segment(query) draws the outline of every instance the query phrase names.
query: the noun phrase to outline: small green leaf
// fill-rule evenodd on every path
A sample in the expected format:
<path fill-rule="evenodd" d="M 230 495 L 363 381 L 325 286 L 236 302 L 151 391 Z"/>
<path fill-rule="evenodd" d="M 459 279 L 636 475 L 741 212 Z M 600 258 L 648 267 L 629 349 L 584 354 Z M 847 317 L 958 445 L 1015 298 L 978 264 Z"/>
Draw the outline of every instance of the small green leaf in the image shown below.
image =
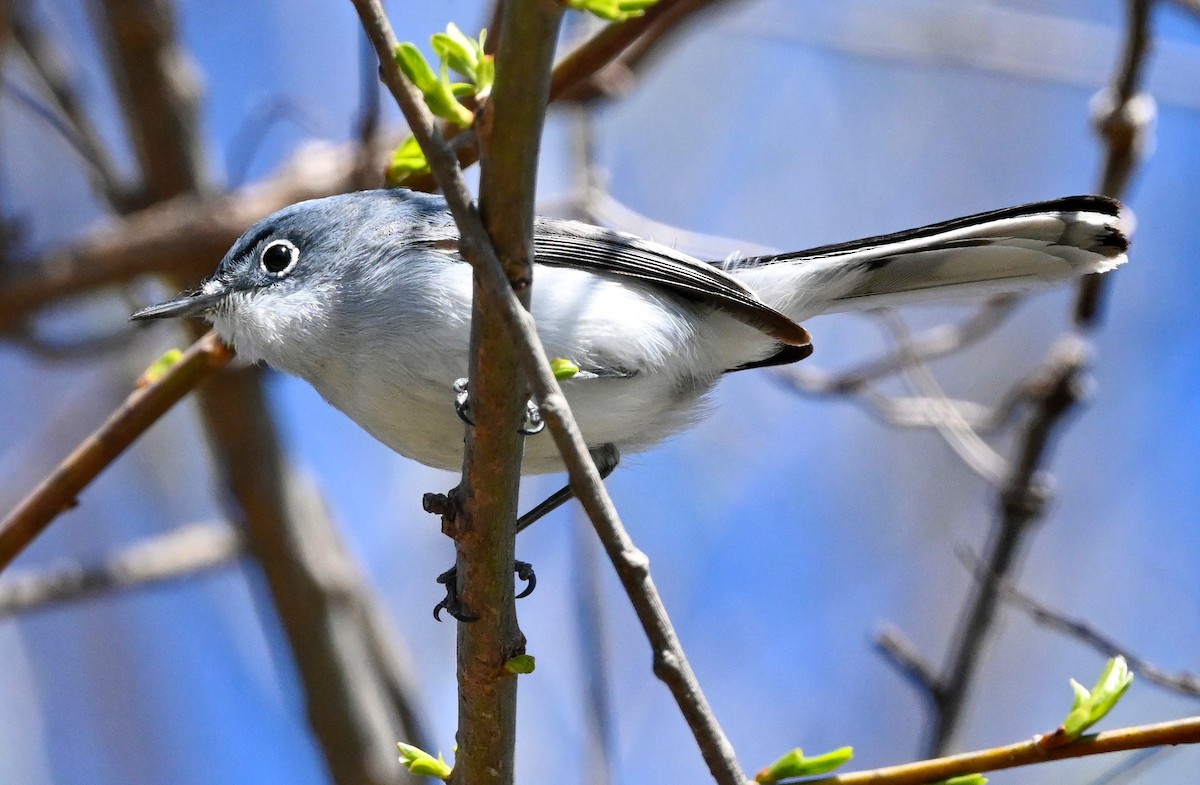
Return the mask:
<path fill-rule="evenodd" d="M 522 654 L 509 659 L 505 664 L 505 669 L 514 674 L 523 675 L 534 672 L 536 663 L 534 655 Z"/>
<path fill-rule="evenodd" d="M 647 8 L 655 4 L 659 0 L 567 0 L 567 5 L 572 8 L 587 11 L 610 22 L 622 22 L 632 18 L 642 16 Z"/>
<path fill-rule="evenodd" d="M 140 387 L 154 383 L 161 379 L 167 372 L 181 360 L 183 353 L 180 349 L 175 348 L 167 351 L 144 371 L 138 381 L 136 386 Z"/>
<path fill-rule="evenodd" d="M 445 33 L 437 33 L 431 36 L 431 43 L 434 50 L 442 60 L 446 62 L 453 70 L 469 79 L 473 79 L 477 71 L 479 62 L 483 54 L 481 44 L 467 37 L 454 23 L 450 23 Z"/>
<path fill-rule="evenodd" d="M 1129 688 L 1133 680 L 1133 675 L 1123 657 L 1118 656 L 1109 660 L 1104 671 L 1093 688 L 1089 691 L 1072 678 L 1071 685 L 1074 692 L 1074 699 L 1071 710 L 1060 729 L 1067 739 L 1075 739 L 1109 713 Z"/>
<path fill-rule="evenodd" d="M 842 766 L 853 758 L 853 748 L 848 745 L 814 757 L 806 757 L 801 748 L 795 748 L 758 773 L 754 780 L 762 785 L 766 785 L 787 779 L 825 774 Z"/>
<path fill-rule="evenodd" d="M 449 81 L 447 68 L 443 62 L 440 76 L 435 73 L 421 51 L 412 42 L 403 42 L 396 45 L 395 60 L 405 75 L 423 94 L 430 111 L 437 116 L 450 121 L 463 128 L 469 127 L 473 123 L 474 115 L 456 100 Z"/>
<path fill-rule="evenodd" d="M 410 42 L 401 42 L 396 45 L 395 60 L 407 78 L 419 89 L 424 93 L 436 89 L 438 81 L 437 76 L 423 54 L 416 45 Z"/>
<path fill-rule="evenodd" d="M 452 767 L 447 764 L 440 753 L 434 758 L 424 751 L 414 746 L 403 743 L 398 743 L 398 748 L 401 754 L 400 761 L 411 773 L 420 776 L 430 776 L 446 781 L 451 775 Z"/>
<path fill-rule="evenodd" d="M 437 33 L 431 36 L 431 46 L 445 65 L 465 78 L 471 86 L 470 93 L 481 99 L 489 95 L 494 81 L 494 59 L 484 52 L 487 30 L 482 30 L 477 40 L 467 36 L 454 24 L 450 22 L 445 33 Z M 455 89 L 457 95 L 466 94 Z"/>
<path fill-rule="evenodd" d="M 410 174 L 424 174 L 430 172 L 429 164 L 415 137 L 409 136 L 394 152 L 386 173 L 386 184 L 393 187 L 402 184 Z"/>
<path fill-rule="evenodd" d="M 576 364 L 569 360 L 564 358 L 554 358 L 550 360 L 550 367 L 555 377 L 558 381 L 562 381 L 570 379 L 576 376 L 580 371 L 580 367 Z"/>

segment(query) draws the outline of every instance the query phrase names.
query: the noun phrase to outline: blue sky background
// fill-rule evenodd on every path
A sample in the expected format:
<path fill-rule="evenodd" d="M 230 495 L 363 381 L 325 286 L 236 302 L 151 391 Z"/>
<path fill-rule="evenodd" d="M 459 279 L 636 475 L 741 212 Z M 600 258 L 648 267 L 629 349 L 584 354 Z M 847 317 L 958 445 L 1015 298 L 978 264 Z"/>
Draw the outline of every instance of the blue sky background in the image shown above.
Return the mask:
<path fill-rule="evenodd" d="M 597 115 L 598 151 L 614 197 L 655 221 L 791 250 L 1015 203 L 1093 190 L 1101 158 L 1086 113 L 1118 55 L 1121 1 L 759 0 L 735 3 L 661 59 L 630 96 Z M 953 554 L 959 544 L 981 547 L 995 497 L 934 435 L 885 429 L 850 403 L 797 399 L 765 372 L 732 375 L 715 394 L 712 417 L 657 450 L 627 459 L 608 483 L 633 537 L 651 557 L 655 578 L 704 687 L 747 769 L 754 770 L 797 744 L 813 752 L 852 743 L 863 766 L 912 759 L 925 721 L 923 703 L 870 646 L 880 622 L 894 622 L 939 662 L 970 581 Z M 1139 172 L 1129 201 L 1139 217 L 1132 262 L 1117 275 L 1105 323 L 1095 336 L 1094 395 L 1056 449 L 1057 502 L 1034 536 L 1020 584 L 1042 600 L 1094 624 L 1165 669 L 1200 669 L 1200 405 L 1200 352 L 1192 306 L 1200 281 L 1193 249 L 1200 190 L 1200 22 L 1166 4 L 1155 16 L 1161 38 L 1148 77 L 1160 105 L 1154 154 Z M 323 782 L 284 643 L 253 571 L 237 567 L 184 583 L 0 621 L 0 783 Z M 453 485 L 455 478 L 392 455 L 301 383 L 277 376 L 270 387 L 293 459 L 322 483 L 355 553 L 386 602 L 421 672 L 423 703 L 442 749 L 449 752 L 455 725 L 453 627 L 428 618 L 453 549 L 420 507 L 420 494 Z M 349 3 L 181 3 L 184 37 L 206 80 L 204 122 L 214 180 L 222 182 L 246 119 L 284 98 L 305 121 L 274 125 L 247 169 L 250 180 L 266 175 L 308 138 L 348 139 L 359 97 L 357 24 Z M 519 781 L 586 782 L 585 721 L 572 590 L 579 523 L 573 509 L 525 534 L 518 552 L 537 566 L 540 589 L 518 607 L 539 670 L 520 684 Z M 98 557 L 119 545 L 217 514 L 194 416 L 184 405 L 110 470 L 20 561 L 25 568 Z M 123 397 L 133 376 L 179 335 L 164 327 L 124 353 L 71 364 L 38 362 L 14 345 L 0 345 L 0 506 L 7 508 Z M 1010 612 L 1003 615 L 956 744 L 963 749 L 1014 741 L 1055 726 L 1069 706 L 1068 676 L 1091 683 L 1103 658 Z M 608 567 L 603 567 L 618 783 L 705 782 L 705 768 L 665 689 L 651 676 L 649 651 Z M 40 247 L 78 235 L 101 216 L 68 152 L 25 111 L 0 102 L 0 195 L 9 209 L 28 216 L 31 242 Z M 1036 366 L 1069 322 L 1069 290 L 1031 297 L 1007 326 L 968 353 L 933 364 L 950 394 L 989 400 Z M 885 345 L 870 319 L 833 316 L 811 322 L 821 368 L 845 367 Z M 399 36 L 420 41 L 452 20 L 472 30 L 484 14 L 478 1 L 390 4 Z M 72 31 L 71 45 L 85 95 L 114 145 L 124 136 L 93 41 Z M 1197 713 L 1196 704 L 1139 682 L 1106 724 L 1127 725 Z M 542 197 L 563 197 L 571 184 L 570 120 L 552 116 L 544 146 Z M 1086 783 L 1117 762 L 1109 757 L 995 775 L 994 784 Z M 102 296 L 50 317 L 49 328 L 118 324 L 126 305 Z M 1193 783 L 1200 755 L 1194 748 L 1167 754 L 1143 781 Z M 59 32 L 87 29 L 79 2 L 43 3 Z M 915 326 L 966 313 L 953 305 L 905 312 Z M 555 486 L 553 478 L 526 483 L 530 500 Z"/>

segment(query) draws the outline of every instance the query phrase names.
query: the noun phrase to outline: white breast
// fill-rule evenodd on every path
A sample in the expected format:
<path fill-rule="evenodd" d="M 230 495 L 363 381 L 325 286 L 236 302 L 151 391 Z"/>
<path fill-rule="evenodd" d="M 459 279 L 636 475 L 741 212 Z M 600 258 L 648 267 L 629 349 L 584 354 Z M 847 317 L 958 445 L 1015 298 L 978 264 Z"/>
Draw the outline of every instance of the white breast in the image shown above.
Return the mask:
<path fill-rule="evenodd" d="M 435 467 L 453 470 L 461 468 L 464 425 L 454 410 L 453 382 L 467 375 L 471 272 L 465 263 L 422 266 L 428 274 L 410 278 L 392 291 L 372 291 L 366 313 L 361 303 L 344 302 L 319 319 L 298 300 L 264 314 L 266 303 L 246 308 L 237 320 L 217 321 L 217 327 L 251 357 L 306 379 L 331 403 L 380 440 L 403 455 Z M 562 386 L 582 431 L 590 446 L 613 443 L 626 454 L 644 449 L 691 424 L 699 415 L 702 398 L 729 364 L 717 353 L 724 342 L 700 334 L 717 330 L 713 315 L 695 314 L 687 304 L 571 268 L 537 267 L 533 310 L 548 357 L 568 359 L 580 366 L 625 370 L 628 378 L 567 379 Z M 525 473 L 561 471 L 562 465 L 548 432 L 526 440 Z"/>

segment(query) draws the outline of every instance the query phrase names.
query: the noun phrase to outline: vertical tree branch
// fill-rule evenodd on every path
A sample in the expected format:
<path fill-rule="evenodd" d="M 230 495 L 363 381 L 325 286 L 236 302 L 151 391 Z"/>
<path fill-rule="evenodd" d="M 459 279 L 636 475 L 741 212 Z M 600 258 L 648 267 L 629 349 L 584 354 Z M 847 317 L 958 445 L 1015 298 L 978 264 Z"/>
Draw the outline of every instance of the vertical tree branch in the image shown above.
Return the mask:
<path fill-rule="evenodd" d="M 505 669 L 505 662 L 526 649 L 517 621 L 513 585 L 517 507 L 523 439 L 520 435 L 528 392 L 512 344 L 495 307 L 477 281 L 473 297 L 469 375 L 472 414 L 476 425 L 467 430 L 463 475 L 453 533 L 456 542 L 458 595 L 478 620 L 458 625 L 458 749 L 452 782 L 473 785 L 513 783 L 517 677 Z M 549 75 L 563 9 L 556 0 L 510 0 L 502 5 L 494 90 L 475 121 L 481 150 L 480 214 L 489 237 L 523 308 L 529 308 L 532 281 L 534 196 L 541 134 L 549 88 Z"/>
<path fill-rule="evenodd" d="M 253 368 L 229 376 L 226 384 L 210 392 L 204 420 L 219 461 L 222 482 L 236 502 L 236 517 L 245 527 L 248 546 L 258 562 L 303 683 L 308 720 L 320 744 L 334 782 L 344 785 L 393 785 L 401 772 L 395 753 L 395 743 L 400 737 L 422 744 L 423 730 L 400 725 L 401 713 L 415 716 L 406 702 L 394 707 L 387 698 L 396 693 L 377 666 L 379 658 L 372 631 L 372 600 L 315 487 L 294 472 L 279 449 L 279 441 L 262 382 L 263 369 Z M 240 418 L 227 415 L 237 409 L 245 413 Z"/>
<path fill-rule="evenodd" d="M 931 719 L 924 749 L 933 756 L 946 750 L 956 729 L 997 612 L 1003 585 L 1015 570 L 1035 523 L 1043 517 L 1049 491 L 1049 476 L 1044 474 L 1050 443 L 1071 409 L 1083 396 L 1087 345 L 1078 337 L 1066 336 L 1058 342 L 1040 379 L 1034 381 L 1029 392 L 1035 406 L 1018 438 L 1016 450 L 999 494 L 997 514 L 971 596 L 956 627 L 945 667 L 936 675 L 894 629 L 881 634 L 880 647 L 913 683 L 924 688 L 931 705 Z M 1100 192 L 1119 199 L 1148 145 L 1147 134 L 1155 114 L 1152 98 L 1139 92 L 1151 39 L 1149 17 L 1154 0 L 1129 0 L 1125 47 L 1111 87 L 1097 96 L 1092 108 L 1098 131 L 1108 144 Z M 1089 329 L 1097 323 L 1107 279 L 1092 274 L 1081 282 L 1074 313 L 1076 328 Z"/>
<path fill-rule="evenodd" d="M 151 204 L 183 193 L 203 191 L 206 182 L 200 133 L 200 83 L 193 64 L 179 46 L 173 9 L 169 0 L 98 0 L 97 19 L 109 63 L 128 122 L 128 130 L 142 174 L 143 204 Z"/>
<path fill-rule="evenodd" d="M 653 650 L 656 675 L 668 686 L 693 734 L 714 778 L 723 785 L 743 785 L 747 780 L 692 671 L 651 578 L 648 560 L 633 544 L 624 529 L 549 364 L 529 312 L 518 301 L 473 206 L 454 153 L 448 147 L 418 91 L 404 77 L 392 58 L 396 40 L 379 0 L 352 0 L 381 60 L 382 77 L 402 109 L 437 178 L 461 234 L 460 246 L 465 259 L 472 264 L 477 280 L 488 289 L 490 307 L 494 307 L 518 350 L 516 355 L 541 406 L 542 414 L 566 465 L 572 490 L 592 521 L 643 626 Z"/>

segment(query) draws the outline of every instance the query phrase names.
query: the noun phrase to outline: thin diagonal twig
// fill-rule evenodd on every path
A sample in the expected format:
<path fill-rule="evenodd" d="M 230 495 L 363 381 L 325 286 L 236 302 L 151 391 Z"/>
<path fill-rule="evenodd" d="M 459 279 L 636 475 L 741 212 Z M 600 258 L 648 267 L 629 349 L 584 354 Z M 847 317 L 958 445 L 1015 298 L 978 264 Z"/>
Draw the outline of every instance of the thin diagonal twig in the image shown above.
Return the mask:
<path fill-rule="evenodd" d="M 918 392 L 938 405 L 935 427 L 967 467 L 994 485 L 1001 479 L 1006 468 L 1005 460 L 989 446 L 972 428 L 949 401 L 937 380 L 913 349 L 910 335 L 902 319 L 894 311 L 884 310 L 880 315 L 891 331 L 901 352 L 909 357 L 904 371 Z"/>
<path fill-rule="evenodd" d="M 214 371 L 224 366 L 233 354 L 213 333 L 209 333 L 194 344 L 160 378 L 133 392 L 103 425 L 75 449 L 67 459 L 0 523 L 0 570 L 9 565 L 18 554 L 60 514 L 75 506 L 77 496 L 87 485 L 169 409 Z"/>
<path fill-rule="evenodd" d="M 1039 743 L 1040 736 L 1010 745 L 881 768 L 807 780 L 804 785 L 923 785 L 957 776 L 998 770 L 1086 756 L 1169 745 L 1200 743 L 1200 717 L 1190 717 L 1158 724 L 1123 728 L 1084 736 L 1064 744 L 1048 747 Z"/>
<path fill-rule="evenodd" d="M 456 156 L 449 150 L 416 89 L 406 81 L 391 57 L 397 42 L 377 0 L 354 0 L 366 29 L 374 42 L 383 68 L 383 78 L 399 103 L 437 178 L 461 232 L 461 250 L 489 292 L 489 306 L 498 312 L 517 349 L 516 354 L 564 460 L 572 489 L 596 528 L 650 640 L 655 660 L 655 673 L 668 685 L 693 733 L 714 778 L 723 785 L 744 785 L 746 780 L 730 744 L 716 720 L 687 661 L 649 573 L 648 559 L 635 547 L 622 526 L 544 353 L 530 314 L 521 307 L 488 240 L 463 181 Z"/>
<path fill-rule="evenodd" d="M 33 3 L 14 3 L 11 10 L 12 33 L 34 71 L 39 77 L 66 123 L 61 128 L 64 137 L 78 152 L 89 168 L 96 188 L 110 203 L 120 204 L 124 201 L 126 188 L 106 145 L 84 108 L 71 80 L 64 57 L 52 41 L 31 18 Z"/>
<path fill-rule="evenodd" d="M 998 588 L 1004 600 L 1025 613 L 1037 624 L 1063 633 L 1086 644 L 1107 657 L 1124 656 L 1130 669 L 1147 681 L 1163 688 L 1191 697 L 1200 698 L 1200 676 L 1190 672 L 1170 673 L 1137 655 L 1097 629 L 1093 624 L 1053 609 L 1017 587 L 1013 581 L 1005 580 L 999 584 Z M 982 575 L 982 567 L 977 556 L 968 549 L 959 549 L 959 557 L 977 579 Z"/>

